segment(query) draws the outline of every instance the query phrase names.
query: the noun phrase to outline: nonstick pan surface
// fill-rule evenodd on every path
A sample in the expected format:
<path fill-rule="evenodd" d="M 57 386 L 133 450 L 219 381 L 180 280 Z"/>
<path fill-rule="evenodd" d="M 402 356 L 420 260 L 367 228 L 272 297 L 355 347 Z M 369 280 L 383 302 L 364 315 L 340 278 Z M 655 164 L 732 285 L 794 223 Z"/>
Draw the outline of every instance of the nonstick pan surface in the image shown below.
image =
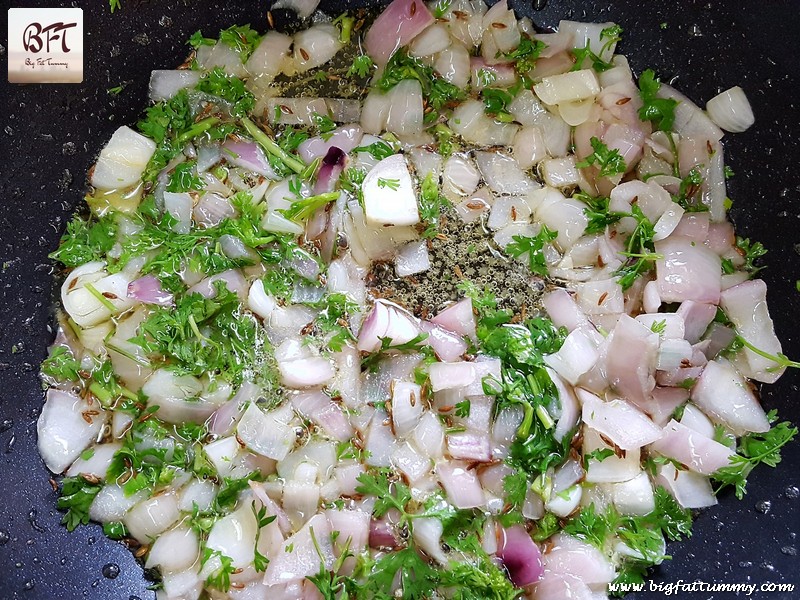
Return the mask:
<path fill-rule="evenodd" d="M 62 527 L 48 473 L 36 452 L 35 424 L 43 399 L 37 372 L 51 338 L 55 279 L 47 253 L 54 249 L 73 209 L 81 202 L 87 169 L 117 126 L 134 123 L 147 101 L 147 85 L 151 68 L 172 68 L 181 63 L 189 48 L 183 43 L 196 29 L 210 35 L 229 25 L 249 23 L 264 32 L 269 2 L 122 0 L 122 9 L 111 15 L 106 0 L 72 3 L 50 0 L 44 3 L 17 1 L 12 6 L 82 6 L 85 25 L 85 73 L 82 85 L 5 85 L 6 107 L 0 139 L 0 202 L 0 527 L 0 599 L 52 599 L 143 600 L 155 597 L 141 569 L 124 546 L 106 539 L 98 525 L 83 527 L 70 534 Z M 763 242 L 769 251 L 762 276 L 768 284 L 771 311 L 786 355 L 800 357 L 800 293 L 795 284 L 800 277 L 800 116 L 798 75 L 800 11 L 793 0 L 752 2 L 607 0 L 603 2 L 551 1 L 538 10 L 528 0 L 510 2 L 519 14 L 528 14 L 539 27 L 555 27 L 561 18 L 618 22 L 626 30 L 619 51 L 628 56 L 635 73 L 650 67 L 699 104 L 732 85 L 744 87 L 756 113 L 756 125 L 744 134 L 725 136 L 726 161 L 737 174 L 728 184 L 738 234 Z M 746 499 L 740 503 L 729 493 L 721 494 L 720 505 L 699 514 L 691 541 L 668 546 L 673 557 L 652 574 L 655 584 L 697 580 L 712 583 L 794 583 L 800 591 L 800 561 L 797 556 L 800 500 L 800 445 L 796 441 L 784 450 L 784 462 L 776 471 L 765 467 L 752 473 Z M 762 387 L 762 402 L 797 424 L 800 420 L 797 373 L 788 373 L 775 385 Z M 330 14 L 371 3 L 333 1 L 321 5 Z M 703 599 L 736 597 L 730 593 L 680 593 L 672 597 Z M 751 598 L 778 599 L 797 597 L 796 593 L 755 592 Z M 664 598 L 664 591 L 648 591 L 628 596 L 637 600 Z M 294 20 L 285 10 L 275 12 L 278 27 Z M 118 96 L 109 95 L 108 88 L 125 86 Z"/>

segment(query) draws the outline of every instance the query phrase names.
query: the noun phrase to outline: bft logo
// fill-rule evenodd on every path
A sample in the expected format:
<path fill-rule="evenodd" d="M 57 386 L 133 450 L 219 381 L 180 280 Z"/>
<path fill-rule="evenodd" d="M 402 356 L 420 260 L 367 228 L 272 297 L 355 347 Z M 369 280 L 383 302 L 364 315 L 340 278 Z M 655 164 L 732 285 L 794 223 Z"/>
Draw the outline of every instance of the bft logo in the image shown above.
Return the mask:
<path fill-rule="evenodd" d="M 39 22 L 35 22 L 28 25 L 23 34 L 23 45 L 26 51 L 34 53 L 39 53 L 44 47 L 47 53 L 51 52 L 50 46 L 51 42 L 61 40 L 61 52 L 68 53 L 71 51 L 67 44 L 67 37 L 66 33 L 68 29 L 77 27 L 77 23 L 52 23 L 44 28 Z M 44 39 L 41 38 L 44 33 Z"/>
<path fill-rule="evenodd" d="M 83 79 L 83 11 L 79 8 L 13 8 L 8 10 L 8 41 L 9 45 L 8 66 L 8 81 L 12 83 L 80 83 Z"/>

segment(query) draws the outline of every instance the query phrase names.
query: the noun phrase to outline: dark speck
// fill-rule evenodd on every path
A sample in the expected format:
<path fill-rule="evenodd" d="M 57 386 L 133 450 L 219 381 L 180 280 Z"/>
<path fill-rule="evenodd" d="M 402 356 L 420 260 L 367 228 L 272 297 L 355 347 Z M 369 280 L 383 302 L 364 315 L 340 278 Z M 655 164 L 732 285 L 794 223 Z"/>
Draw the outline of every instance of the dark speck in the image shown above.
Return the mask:
<path fill-rule="evenodd" d="M 119 566 L 113 563 L 110 563 L 103 566 L 102 571 L 103 576 L 109 579 L 114 579 L 118 577 L 120 573 L 120 569 Z"/>
<path fill-rule="evenodd" d="M 76 154 L 77 150 L 75 143 L 70 141 L 63 144 L 62 149 L 62 153 L 66 156 L 68 156 Z"/>
<path fill-rule="evenodd" d="M 172 23 L 172 19 L 168 16 L 164 15 L 159 20 L 159 25 L 166 28 L 171 26 L 173 22 Z"/>
<path fill-rule="evenodd" d="M 149 37 L 146 33 L 142 32 L 143 33 L 136 34 L 132 39 L 135 43 L 140 45 L 145 46 L 149 45 L 150 41 Z"/>

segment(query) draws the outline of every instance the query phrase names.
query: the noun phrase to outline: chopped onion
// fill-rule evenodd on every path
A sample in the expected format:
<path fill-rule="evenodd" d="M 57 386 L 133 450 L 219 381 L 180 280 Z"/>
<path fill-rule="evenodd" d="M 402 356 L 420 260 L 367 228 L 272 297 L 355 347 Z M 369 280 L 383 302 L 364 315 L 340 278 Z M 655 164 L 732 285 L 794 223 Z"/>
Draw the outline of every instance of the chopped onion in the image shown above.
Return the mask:
<path fill-rule="evenodd" d="M 735 86 L 719 94 L 707 102 L 706 110 L 711 120 L 717 125 L 726 131 L 739 133 L 748 129 L 755 121 L 752 109 L 746 96 L 741 87 Z"/>
<path fill-rule="evenodd" d="M 498 542 L 497 555 L 508 572 L 511 580 L 517 587 L 524 587 L 539 581 L 543 575 L 542 554 L 524 527 L 520 525 L 515 525 L 511 527 L 502 529 L 498 535 Z"/>
<path fill-rule="evenodd" d="M 413 39 L 434 22 L 434 17 L 421 0 L 395 0 L 376 18 L 366 35 L 364 43 L 367 51 L 378 66 L 386 64 L 391 56 L 397 49 L 410 43 Z"/>

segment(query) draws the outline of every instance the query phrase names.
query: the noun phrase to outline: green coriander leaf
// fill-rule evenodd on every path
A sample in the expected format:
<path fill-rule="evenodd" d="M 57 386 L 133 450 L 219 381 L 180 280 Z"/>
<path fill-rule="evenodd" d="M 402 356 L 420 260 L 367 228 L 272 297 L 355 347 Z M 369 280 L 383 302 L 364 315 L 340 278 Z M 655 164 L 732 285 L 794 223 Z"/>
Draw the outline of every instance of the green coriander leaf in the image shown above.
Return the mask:
<path fill-rule="evenodd" d="M 196 161 L 192 160 L 181 163 L 176 165 L 171 175 L 167 186 L 166 191 L 178 193 L 192 191 L 201 191 L 205 186 L 204 181 L 200 179 L 196 173 Z"/>
<path fill-rule="evenodd" d="M 90 483 L 82 477 L 67 477 L 63 479 L 57 506 L 58 510 L 67 511 L 61 521 L 70 532 L 80 525 L 89 523 L 89 509 L 93 500 L 102 487 L 102 483 Z"/>
<path fill-rule="evenodd" d="M 448 200 L 440 193 L 438 185 L 432 173 L 428 173 L 422 182 L 421 187 L 418 205 L 421 220 L 426 226 L 422 236 L 427 239 L 435 237 L 438 231 L 438 226 L 442 209 L 448 204 Z"/>
<path fill-rule="evenodd" d="M 639 91 L 643 104 L 638 113 L 641 121 L 652 121 L 656 129 L 669 132 L 674 127 L 676 100 L 669 98 L 659 98 L 657 94 L 661 86 L 660 81 L 657 79 L 653 70 L 647 69 L 642 74 L 639 79 Z"/>
<path fill-rule="evenodd" d="M 529 267 L 532 272 L 544 277 L 548 275 L 547 265 L 544 252 L 545 245 L 554 241 L 557 237 L 558 233 L 549 229 L 546 225 L 542 225 L 540 232 L 536 235 L 531 237 L 519 236 L 513 236 L 512 241 L 506 248 L 506 252 L 512 257 L 517 258 L 527 254 Z"/>
<path fill-rule="evenodd" d="M 589 466 L 589 461 L 594 460 L 600 462 L 604 461 L 607 457 L 614 456 L 614 450 L 607 448 L 599 448 L 584 455 L 583 460 L 584 469 L 588 470 Z"/>
<path fill-rule="evenodd" d="M 191 36 L 187 42 L 192 48 L 196 49 L 203 45 L 212 46 L 216 43 L 216 40 L 212 38 L 207 38 L 203 36 L 200 30 L 198 30 Z"/>
<path fill-rule="evenodd" d="M 260 34 L 256 31 L 251 29 L 250 24 L 240 26 L 232 26 L 221 31 L 219 37 L 220 41 L 232 48 L 239 56 L 242 63 L 246 62 L 260 42 L 261 38 Z"/>
<path fill-rule="evenodd" d="M 737 454 L 733 455 L 730 460 L 731 464 L 716 471 L 711 477 L 721 484 L 719 489 L 734 485 L 737 498 L 742 499 L 746 492 L 747 478 L 754 468 L 762 463 L 774 468 L 781 460 L 781 448 L 787 444 L 796 436 L 798 429 L 785 421 L 774 426 L 768 431 L 764 433 L 751 433 L 741 438 Z"/>
<path fill-rule="evenodd" d="M 237 77 L 228 74 L 220 67 L 216 67 L 204 75 L 196 86 L 197 90 L 219 97 L 231 104 L 230 112 L 233 117 L 244 117 L 255 107 L 255 98 L 252 93 L 247 90 L 243 81 Z"/>
<path fill-rule="evenodd" d="M 347 75 L 349 77 L 368 77 L 374 66 L 374 62 L 368 55 L 362 54 L 355 58 L 352 65 L 348 68 Z"/>
<path fill-rule="evenodd" d="M 736 248 L 738 253 L 745 259 L 744 270 L 751 274 L 751 278 L 763 268 L 755 264 L 757 260 L 767 254 L 767 251 L 760 242 L 751 242 L 749 238 L 743 238 L 737 235 L 736 242 Z"/>
<path fill-rule="evenodd" d="M 49 254 L 50 258 L 58 261 L 68 267 L 76 267 L 89 262 L 104 259 L 106 254 L 116 243 L 117 223 L 112 213 L 98 219 L 88 221 L 76 215 L 67 225 L 67 229 L 61 240 L 57 250 Z"/>
<path fill-rule="evenodd" d="M 577 167 L 583 168 L 595 165 L 599 168 L 599 177 L 611 177 L 615 175 L 622 174 L 626 171 L 627 167 L 623 157 L 617 149 L 611 150 L 598 137 L 591 137 L 590 142 L 594 152 L 588 156 L 583 160 L 576 164 Z"/>
<path fill-rule="evenodd" d="M 522 75 L 526 74 L 534 68 L 535 62 L 539 57 L 541 53 L 548 45 L 538 40 L 534 40 L 524 35 L 520 40 L 519 46 L 512 51 L 502 54 L 503 57 L 514 61 L 515 70 Z"/>

